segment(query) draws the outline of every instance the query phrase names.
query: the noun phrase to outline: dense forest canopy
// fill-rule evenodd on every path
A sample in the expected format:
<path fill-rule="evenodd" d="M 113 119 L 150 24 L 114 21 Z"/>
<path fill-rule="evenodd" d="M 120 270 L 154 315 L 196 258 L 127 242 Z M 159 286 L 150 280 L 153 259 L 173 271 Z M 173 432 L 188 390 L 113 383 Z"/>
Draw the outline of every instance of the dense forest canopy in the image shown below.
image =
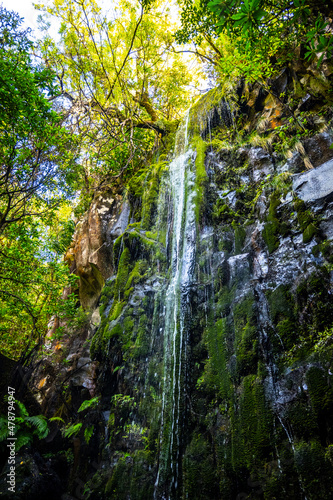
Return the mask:
<path fill-rule="evenodd" d="M 36 5 L 43 15 L 42 26 L 46 35 L 37 43 L 33 44 L 28 30 L 22 30 L 19 15 L 0 7 L 0 105 L 1 109 L 0 226 L 0 278 L 1 350 L 14 358 L 45 335 L 51 315 L 70 315 L 74 310 L 76 298 L 64 301 L 59 299 L 65 286 L 74 280 L 62 259 L 62 254 L 70 243 L 76 221 L 87 209 L 95 193 L 107 186 L 120 187 L 152 158 L 195 97 L 200 95 L 200 85 L 223 85 L 241 78 L 269 89 L 269 80 L 293 59 L 296 52 L 302 60 L 319 64 L 332 52 L 330 20 L 332 13 L 332 3 L 308 0 L 226 0 L 181 0 L 173 6 L 161 1 L 124 0 L 114 4 L 107 14 L 95 0 L 52 0 L 44 5 Z M 55 18 L 60 21 L 59 39 L 54 40 L 47 34 L 48 22 Z"/>

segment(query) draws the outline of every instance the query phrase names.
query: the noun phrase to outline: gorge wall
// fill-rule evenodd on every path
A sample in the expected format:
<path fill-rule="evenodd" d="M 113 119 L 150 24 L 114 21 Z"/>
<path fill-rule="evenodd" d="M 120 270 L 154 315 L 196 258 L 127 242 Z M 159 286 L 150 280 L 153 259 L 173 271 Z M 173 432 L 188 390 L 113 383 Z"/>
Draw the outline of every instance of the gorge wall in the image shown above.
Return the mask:
<path fill-rule="evenodd" d="M 333 187 L 332 110 L 323 97 L 325 89 L 301 94 L 294 109 L 256 85 L 250 87 L 240 83 L 230 97 L 218 89 L 207 94 L 190 109 L 176 131 L 174 146 L 133 177 L 123 193 L 107 191 L 98 194 L 78 227 L 66 258 L 80 278 L 79 298 L 86 311 L 61 340 L 48 341 L 45 354 L 36 368 L 32 385 L 45 414 L 58 417 L 47 443 L 39 445 L 38 455 L 23 455 L 22 479 L 17 498 L 39 498 L 35 491 L 45 491 L 49 498 L 122 499 L 320 499 L 333 497 L 333 383 L 332 339 Z M 275 82 L 276 92 L 295 92 L 296 76 L 285 70 Z M 35 490 L 31 472 L 53 479 L 53 492 L 44 484 Z M 65 438 L 59 433 L 60 420 L 78 428 Z"/>

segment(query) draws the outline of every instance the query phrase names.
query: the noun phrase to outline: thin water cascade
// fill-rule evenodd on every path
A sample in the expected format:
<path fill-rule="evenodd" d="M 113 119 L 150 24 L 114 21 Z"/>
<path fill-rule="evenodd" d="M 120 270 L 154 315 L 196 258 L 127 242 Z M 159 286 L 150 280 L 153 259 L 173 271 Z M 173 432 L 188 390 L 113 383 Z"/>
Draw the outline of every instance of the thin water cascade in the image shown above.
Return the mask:
<path fill-rule="evenodd" d="M 170 224 L 171 224 L 171 267 L 170 280 L 165 293 L 164 357 L 163 390 L 161 423 L 159 469 L 155 485 L 155 498 L 178 498 L 183 428 L 185 412 L 186 355 L 187 336 L 186 317 L 189 307 L 189 294 L 195 271 L 196 243 L 197 233 L 195 211 L 195 161 L 196 153 L 189 146 L 188 133 L 189 111 L 177 132 L 175 148 L 175 157 L 169 168 L 169 179 L 172 196 Z"/>

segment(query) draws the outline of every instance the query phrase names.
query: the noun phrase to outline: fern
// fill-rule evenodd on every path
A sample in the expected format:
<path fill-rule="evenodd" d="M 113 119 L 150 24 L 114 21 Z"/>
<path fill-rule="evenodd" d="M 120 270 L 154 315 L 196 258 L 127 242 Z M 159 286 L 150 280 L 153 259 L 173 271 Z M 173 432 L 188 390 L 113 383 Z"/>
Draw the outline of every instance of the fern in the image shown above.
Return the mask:
<path fill-rule="evenodd" d="M 15 450 L 18 451 L 24 446 L 31 444 L 31 443 L 33 439 L 33 435 L 27 431 L 22 431 L 17 435 L 17 439 L 15 442 Z"/>
<path fill-rule="evenodd" d="M 92 423 L 92 425 L 86 428 L 84 432 L 84 437 L 87 444 L 89 444 L 89 442 L 93 434 L 94 430 L 94 426 Z"/>
<path fill-rule="evenodd" d="M 19 409 L 22 417 L 29 417 L 29 414 L 24 404 L 21 402 L 17 400 L 15 400 L 15 402 Z"/>
<path fill-rule="evenodd" d="M 48 420 L 51 422 L 56 421 L 62 422 L 60 423 L 65 424 L 65 421 L 60 417 L 52 417 Z"/>
<path fill-rule="evenodd" d="M 48 425 L 46 418 L 42 415 L 28 417 L 27 416 L 26 421 L 33 425 L 36 429 L 38 439 L 43 439 L 47 436 L 49 432 Z"/>
<path fill-rule="evenodd" d="M 98 405 L 99 399 L 98 397 L 91 398 L 93 399 L 83 401 L 83 402 L 78 410 L 78 412 L 81 412 L 87 409 L 88 408 L 94 408 Z"/>
<path fill-rule="evenodd" d="M 71 425 L 62 431 L 64 437 L 70 437 L 73 435 L 77 435 L 81 429 L 81 428 L 83 424 L 81 423 L 77 423 L 79 424 L 75 424 Z"/>

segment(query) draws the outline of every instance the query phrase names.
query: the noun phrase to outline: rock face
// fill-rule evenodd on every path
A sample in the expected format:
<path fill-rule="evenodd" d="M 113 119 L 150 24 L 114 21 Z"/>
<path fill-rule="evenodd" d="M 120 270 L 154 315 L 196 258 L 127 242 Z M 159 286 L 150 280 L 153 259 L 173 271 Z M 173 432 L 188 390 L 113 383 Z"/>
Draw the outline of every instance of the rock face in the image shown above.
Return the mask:
<path fill-rule="evenodd" d="M 113 257 L 113 242 L 125 229 L 129 221 L 129 204 L 123 201 L 122 196 L 109 193 L 107 192 L 96 197 L 87 213 L 77 226 L 72 247 L 67 254 L 66 257 L 71 266 L 71 271 L 76 273 L 80 277 L 79 290 L 80 302 L 85 309 L 91 309 L 96 305 L 102 288 L 106 279 L 111 276 L 114 268 Z"/>
<path fill-rule="evenodd" d="M 333 160 L 329 160 L 316 168 L 305 173 L 295 176 L 293 180 L 293 189 L 297 196 L 306 202 L 311 202 L 325 198 L 333 194 Z"/>
<path fill-rule="evenodd" d="M 332 132 L 319 130 L 286 157 L 269 144 L 242 143 L 224 146 L 224 133 L 234 125 L 231 109 L 224 100 L 204 115 L 200 107 L 194 107 L 179 128 L 173 161 L 156 163 L 132 178 L 128 186 L 128 201 L 108 194 L 98 197 L 76 231 L 71 264 L 80 277 L 80 301 L 91 312 L 51 360 L 36 371 L 37 393 L 49 416 L 56 414 L 72 426 L 82 424 L 71 436 L 73 451 L 69 473 L 58 472 L 69 495 L 85 492 L 84 498 L 91 500 L 128 499 L 312 499 L 333 498 L 333 336 L 332 278 L 333 164 L 328 146 L 332 141 Z M 274 132 L 274 120 L 284 120 L 282 105 L 276 117 L 271 100 L 254 87 L 243 105 L 244 121 L 251 117 L 262 131 L 264 118 L 268 131 Z M 55 426 L 53 442 L 47 446 L 52 450 L 53 471 L 70 442 L 62 439 Z M 284 89 L 288 81 L 283 73 L 279 86 Z M 306 171 L 308 158 L 316 168 Z M 63 388 L 55 399 L 56 385 Z"/>

